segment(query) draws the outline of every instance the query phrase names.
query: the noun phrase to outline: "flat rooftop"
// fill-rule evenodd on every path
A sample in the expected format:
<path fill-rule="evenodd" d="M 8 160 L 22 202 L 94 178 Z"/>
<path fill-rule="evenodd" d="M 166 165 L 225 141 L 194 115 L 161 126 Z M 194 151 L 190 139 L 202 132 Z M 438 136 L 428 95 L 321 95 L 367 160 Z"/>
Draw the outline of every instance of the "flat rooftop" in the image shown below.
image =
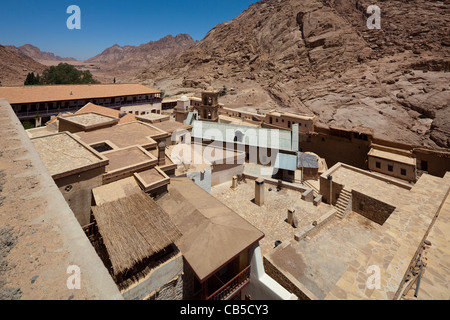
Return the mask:
<path fill-rule="evenodd" d="M 79 141 L 72 135 L 66 132 L 33 138 L 32 141 L 41 159 L 54 179 L 102 166 L 106 166 L 108 164 L 108 160 L 100 154 L 86 145 Z"/>
<path fill-rule="evenodd" d="M 139 122 L 136 121 L 118 125 L 111 127 L 88 132 L 79 132 L 75 134 L 85 143 L 89 145 L 97 144 L 105 141 L 115 149 L 123 148 L 134 145 L 139 145 L 145 148 L 151 146 L 156 146 L 156 142 L 153 138 L 158 139 L 156 138 L 167 136 L 167 133 L 155 127 Z"/>
<path fill-rule="evenodd" d="M 417 161 L 416 159 L 411 157 L 407 157 L 407 156 L 381 150 L 372 148 L 367 155 L 379 158 L 393 161 L 413 166 L 415 166 Z"/>
<path fill-rule="evenodd" d="M 140 193 L 141 191 L 134 177 L 129 177 L 95 188 L 92 190 L 96 205 L 98 206 L 106 203 L 115 201 L 119 199 L 127 197 L 133 194 Z"/>
<path fill-rule="evenodd" d="M 166 121 L 158 122 L 151 124 L 155 127 L 166 132 L 171 133 L 172 133 L 178 130 L 186 130 L 190 131 L 193 127 L 190 125 L 171 120 Z"/>
<path fill-rule="evenodd" d="M 219 115 L 219 122 L 224 123 L 232 124 L 237 125 L 242 125 L 254 127 L 260 127 L 260 124 L 255 122 L 253 123 L 247 121 L 241 120 L 243 119 L 228 116 L 224 115 Z"/>
<path fill-rule="evenodd" d="M 370 197 L 395 206 L 406 197 L 409 197 L 409 192 L 412 187 L 411 185 L 404 183 L 376 173 L 366 171 L 342 164 L 337 164 L 321 175 L 325 177 L 330 174 L 333 178 L 333 181 L 344 186 L 348 191 L 354 190 L 364 194 Z"/>
<path fill-rule="evenodd" d="M 427 238 L 431 245 L 424 253 L 427 259 L 426 273 L 424 273 L 421 281 L 419 293 L 417 298 L 414 297 L 415 286 L 413 286 L 409 293 L 404 299 L 408 299 L 431 300 L 429 299 L 450 300 L 450 245 L 449 239 L 450 231 L 450 198 L 448 195 L 440 213 Z"/>
<path fill-rule="evenodd" d="M 148 113 L 150 114 L 136 116 L 137 119 L 141 121 L 153 123 L 153 122 L 157 122 L 168 121 L 170 118 L 171 117 L 167 115 L 152 113 Z"/>
<path fill-rule="evenodd" d="M 163 174 L 154 168 L 153 169 L 147 170 L 139 173 L 139 175 L 146 184 L 151 184 L 162 180 L 166 178 Z"/>
<path fill-rule="evenodd" d="M 444 178 L 424 174 L 411 190 L 409 196 L 405 197 L 382 226 L 376 229 L 371 239 L 357 254 L 351 264 L 325 299 L 393 299 L 398 293 L 404 277 L 409 271 L 410 264 L 432 229 L 436 216 L 448 217 L 449 207 L 445 205 L 448 201 L 450 189 L 450 173 L 447 173 Z M 374 265 L 379 266 L 381 270 L 381 286 L 379 290 L 368 290 L 365 285 L 368 276 L 367 269 Z M 437 248 L 441 253 L 450 251 L 449 234 L 441 234 L 441 247 Z M 448 254 L 435 255 L 434 266 L 448 264 Z M 442 287 L 439 274 L 446 275 L 449 271 L 444 269 L 435 275 L 434 279 Z M 448 286 L 441 293 L 449 297 Z M 447 241 L 442 241 L 444 237 Z"/>
<path fill-rule="evenodd" d="M 241 183 L 234 191 L 231 187 L 231 181 L 212 187 L 211 194 L 257 228 L 264 232 L 265 236 L 260 242 L 261 251 L 263 255 L 269 253 L 274 247 L 275 241 L 288 242 L 293 239 L 299 228 L 310 225 L 332 209 L 333 207 L 323 204 L 317 207 L 312 203 L 301 200 L 301 192 L 299 191 L 283 188 L 278 192 L 275 185 L 265 183 L 264 205 L 260 207 L 254 203 L 255 193 L 255 181 L 247 178 L 245 183 Z M 294 209 L 299 223 L 298 228 L 294 228 L 285 221 L 287 219 L 288 209 Z"/>
<path fill-rule="evenodd" d="M 170 183 L 170 179 L 161 169 L 157 168 L 153 168 L 148 170 L 147 170 L 136 173 L 134 175 L 142 189 L 146 192 L 148 192 L 157 188 L 161 187 Z"/>
<path fill-rule="evenodd" d="M 93 112 L 83 113 L 62 117 L 58 117 L 58 120 L 63 121 L 69 122 L 80 127 L 80 128 L 89 129 L 94 127 L 110 125 L 118 123 L 119 119 L 114 117 L 108 116 Z"/>
<path fill-rule="evenodd" d="M 88 85 L 46 85 L 30 86 L 8 87 L 0 87 L 0 97 L 6 99 L 11 104 L 19 104 L 56 101 L 83 100 L 97 98 L 106 98 L 122 96 L 156 94 L 161 93 L 161 91 L 139 84 L 92 84 Z"/>
<path fill-rule="evenodd" d="M 48 125 L 36 128 L 34 128 L 26 130 L 26 132 L 30 138 L 34 138 L 43 136 L 47 136 L 53 134 L 58 133 L 58 127 L 57 123 L 53 123 Z"/>
<path fill-rule="evenodd" d="M 353 211 L 341 219 L 335 216 L 322 226 L 298 241 L 288 237 L 288 241 L 283 241 L 283 245 L 268 251 L 266 257 L 283 274 L 291 275 L 312 299 L 379 299 L 383 300 L 396 298 L 402 286 L 404 277 L 409 271 L 410 264 L 414 259 L 424 240 L 428 237 L 436 243 L 436 247 L 432 246 L 427 261 L 431 266 L 427 279 L 426 292 L 432 292 L 435 297 L 444 297 L 449 298 L 448 281 L 443 279 L 448 275 L 448 270 L 441 267 L 450 263 L 448 255 L 441 253 L 450 252 L 450 242 L 447 234 L 442 231 L 448 229 L 450 181 L 450 172 L 443 178 L 424 174 L 414 186 L 401 183 L 391 179 L 342 164 L 337 164 L 323 175 L 332 174 L 334 182 L 341 183 L 349 192 L 356 191 L 396 207 L 385 222 L 381 225 Z M 381 285 L 379 289 L 369 290 L 366 285 L 369 275 L 367 271 L 370 266 L 379 266 L 381 274 Z M 270 232 L 277 234 L 283 227 L 279 227 L 273 231 L 265 230 L 267 239 L 271 236 Z M 249 209 L 243 207 L 242 214 L 248 214 Z M 308 213 L 307 217 L 312 220 L 315 213 Z M 265 214 L 270 217 L 275 208 Z M 320 204 L 316 209 L 329 205 Z M 256 216 L 260 220 L 269 218 Z M 223 201 L 233 202 L 224 197 Z"/>
<path fill-rule="evenodd" d="M 356 213 L 352 212 L 340 220 L 336 218 L 313 233 L 307 239 L 303 239 L 298 242 L 291 238 L 286 244 L 276 249 L 268 255 L 270 260 L 274 262 L 283 272 L 288 273 L 292 276 L 310 291 L 318 299 L 325 299 L 327 295 L 334 287 L 344 273 L 352 264 L 354 259 L 374 235 L 374 231 L 381 226 Z"/>
<path fill-rule="evenodd" d="M 176 173 L 176 175 L 181 175 L 190 172 L 204 171 L 205 169 L 214 165 L 223 164 L 244 164 L 245 160 L 245 154 L 242 152 L 227 150 L 220 148 L 216 148 L 213 146 L 205 146 L 198 144 L 192 144 L 190 145 L 174 145 L 168 146 L 166 152 L 170 157 L 174 164 L 178 166 Z"/>
<path fill-rule="evenodd" d="M 104 156 L 109 160 L 109 164 L 106 169 L 108 173 L 121 169 L 137 167 L 146 164 L 154 163 L 157 159 L 152 155 L 141 148 L 137 146 L 132 146 L 124 149 L 109 151 L 103 153 Z"/>
<path fill-rule="evenodd" d="M 303 120 L 312 120 L 316 117 L 312 115 L 311 115 L 291 113 L 289 112 L 272 111 L 266 114 L 269 116 L 278 116 L 276 117 L 285 116 L 295 118 Z"/>
<path fill-rule="evenodd" d="M 119 124 L 127 123 L 136 120 L 136 116 L 133 114 L 127 113 L 124 117 L 120 117 L 121 112 L 118 110 L 93 104 L 94 103 L 88 103 L 74 114 L 80 114 L 89 113 L 93 112 L 98 114 L 113 117 L 119 119 Z"/>

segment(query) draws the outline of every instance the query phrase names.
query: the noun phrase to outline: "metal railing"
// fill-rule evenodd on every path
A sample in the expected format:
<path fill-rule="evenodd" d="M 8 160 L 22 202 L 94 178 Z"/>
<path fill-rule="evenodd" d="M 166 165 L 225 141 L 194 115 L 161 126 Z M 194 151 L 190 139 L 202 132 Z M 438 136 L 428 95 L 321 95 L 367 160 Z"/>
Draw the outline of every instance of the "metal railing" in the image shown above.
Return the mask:
<path fill-rule="evenodd" d="M 228 300 L 230 299 L 243 288 L 250 283 L 250 270 L 251 266 L 248 266 L 242 271 L 232 279 L 211 295 L 206 300 Z"/>

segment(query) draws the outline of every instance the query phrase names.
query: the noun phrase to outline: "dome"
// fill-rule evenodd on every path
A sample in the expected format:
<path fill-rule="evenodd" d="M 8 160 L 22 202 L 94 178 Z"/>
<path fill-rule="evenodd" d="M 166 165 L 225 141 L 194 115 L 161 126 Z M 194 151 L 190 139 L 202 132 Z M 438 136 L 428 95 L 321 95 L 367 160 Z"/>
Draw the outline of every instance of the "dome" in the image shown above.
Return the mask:
<path fill-rule="evenodd" d="M 207 88 L 206 91 L 210 92 L 214 92 L 214 88 L 211 86 Z"/>
<path fill-rule="evenodd" d="M 183 101 L 188 101 L 189 100 L 186 95 L 185 95 L 181 96 L 182 97 L 178 100 Z"/>

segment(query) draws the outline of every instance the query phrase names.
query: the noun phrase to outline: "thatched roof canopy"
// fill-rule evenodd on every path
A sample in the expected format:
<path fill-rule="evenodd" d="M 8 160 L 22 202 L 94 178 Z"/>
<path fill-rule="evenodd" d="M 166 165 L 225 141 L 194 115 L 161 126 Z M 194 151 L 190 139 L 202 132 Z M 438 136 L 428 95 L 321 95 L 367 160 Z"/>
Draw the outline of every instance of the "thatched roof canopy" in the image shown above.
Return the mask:
<path fill-rule="evenodd" d="M 112 265 L 115 276 L 133 268 L 136 264 L 169 246 L 181 237 L 181 233 L 164 210 L 152 199 L 143 192 L 136 194 L 97 206 L 92 208 L 97 224 Z"/>

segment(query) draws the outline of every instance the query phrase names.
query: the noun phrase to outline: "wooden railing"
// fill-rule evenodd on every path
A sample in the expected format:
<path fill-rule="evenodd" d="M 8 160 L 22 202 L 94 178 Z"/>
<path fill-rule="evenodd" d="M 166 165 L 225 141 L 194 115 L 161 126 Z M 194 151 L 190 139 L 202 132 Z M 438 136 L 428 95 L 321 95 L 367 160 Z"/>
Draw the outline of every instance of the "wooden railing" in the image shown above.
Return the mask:
<path fill-rule="evenodd" d="M 95 221 L 83 227 L 82 228 L 88 238 L 92 241 L 96 239 L 98 235 L 98 229 Z"/>
<path fill-rule="evenodd" d="M 242 271 L 232 279 L 211 295 L 206 300 L 226 300 L 230 299 L 243 288 L 250 283 L 250 265 Z"/>

